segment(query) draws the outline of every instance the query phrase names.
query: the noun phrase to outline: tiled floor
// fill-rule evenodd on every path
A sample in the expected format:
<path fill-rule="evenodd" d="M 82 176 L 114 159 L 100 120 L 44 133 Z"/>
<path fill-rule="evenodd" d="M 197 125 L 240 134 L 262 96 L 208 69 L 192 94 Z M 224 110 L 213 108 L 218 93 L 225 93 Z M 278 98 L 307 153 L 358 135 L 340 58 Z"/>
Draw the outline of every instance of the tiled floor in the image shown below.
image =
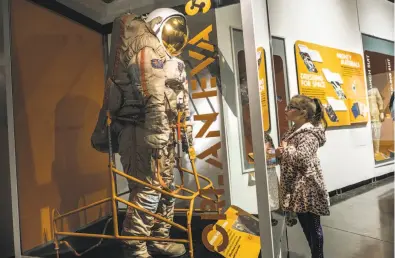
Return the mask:
<path fill-rule="evenodd" d="M 340 197 L 335 197 L 332 204 L 331 212 L 331 216 L 323 218 L 322 222 L 324 231 L 324 247 L 325 257 L 334 258 L 394 258 L 394 178 L 392 177 L 380 182 L 373 186 L 369 185 L 347 193 Z M 301 228 L 298 223 L 296 227 L 288 228 L 288 235 L 290 254 L 290 258 L 310 258 L 309 249 L 306 242 Z"/>
<path fill-rule="evenodd" d="M 394 258 L 394 178 L 392 177 L 378 182 L 374 185 L 368 185 L 346 193 L 341 196 L 336 196 L 332 198 L 331 216 L 323 218 L 325 258 Z M 302 231 L 298 223 L 297 225 L 288 229 L 289 258 L 310 258 L 309 250 Z M 86 258 L 122 258 L 120 247 L 118 243 L 105 241 L 104 245 L 97 249 L 83 256 Z M 192 223 L 197 226 L 193 232 L 195 241 L 195 258 L 207 257 L 214 258 L 222 256 L 207 251 L 201 242 L 201 230 L 207 225 L 198 220 Z M 275 215 L 279 221 L 279 225 L 274 228 L 273 232 L 275 240 L 284 239 L 282 231 L 280 226 L 283 221 L 281 216 Z M 51 254 L 53 251 L 53 245 L 44 250 L 40 250 L 34 256 L 53 258 L 57 257 Z M 62 254 L 60 258 L 69 258 L 76 257 L 71 254 Z M 285 241 L 281 244 L 275 243 L 276 249 L 286 246 Z M 97 242 L 88 243 L 84 241 L 84 245 L 91 245 Z M 78 246 L 82 241 L 72 243 Z M 47 255 L 38 255 L 38 253 L 47 253 Z M 183 258 L 189 257 L 189 255 L 184 255 Z M 173 237 L 186 237 L 178 235 Z M 282 258 L 288 257 L 284 254 Z"/>

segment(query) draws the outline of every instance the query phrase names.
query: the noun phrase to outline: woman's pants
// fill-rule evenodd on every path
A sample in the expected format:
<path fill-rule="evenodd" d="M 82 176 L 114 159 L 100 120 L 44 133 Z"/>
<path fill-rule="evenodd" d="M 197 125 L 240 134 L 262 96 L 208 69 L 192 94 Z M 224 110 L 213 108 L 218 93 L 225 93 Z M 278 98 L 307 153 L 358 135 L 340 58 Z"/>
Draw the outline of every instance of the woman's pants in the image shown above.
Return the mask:
<path fill-rule="evenodd" d="M 320 221 L 320 216 L 310 213 L 298 213 L 298 218 L 301 225 L 311 250 L 312 258 L 324 258 L 323 245 L 323 232 Z"/>

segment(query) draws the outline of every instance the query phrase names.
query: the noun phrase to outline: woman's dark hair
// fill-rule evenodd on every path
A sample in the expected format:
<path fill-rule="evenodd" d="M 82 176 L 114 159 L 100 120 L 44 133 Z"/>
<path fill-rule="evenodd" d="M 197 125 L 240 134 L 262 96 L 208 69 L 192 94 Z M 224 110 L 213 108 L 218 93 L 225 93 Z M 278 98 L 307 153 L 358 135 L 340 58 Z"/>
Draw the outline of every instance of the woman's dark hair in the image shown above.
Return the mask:
<path fill-rule="evenodd" d="M 313 100 L 316 106 L 316 108 L 314 116 L 312 120 L 312 123 L 315 125 L 319 125 L 317 124 L 322 123 L 325 129 L 327 128 L 327 122 L 325 118 L 325 111 L 323 106 L 320 100 L 316 98 L 313 99 Z"/>
<path fill-rule="evenodd" d="M 295 107 L 301 110 L 306 112 L 306 119 L 310 122 L 315 126 L 322 124 L 325 130 L 327 127 L 327 122 L 325 118 L 325 110 L 320 100 L 316 98 L 312 98 L 302 95 L 297 95 L 293 97 L 291 101 Z"/>

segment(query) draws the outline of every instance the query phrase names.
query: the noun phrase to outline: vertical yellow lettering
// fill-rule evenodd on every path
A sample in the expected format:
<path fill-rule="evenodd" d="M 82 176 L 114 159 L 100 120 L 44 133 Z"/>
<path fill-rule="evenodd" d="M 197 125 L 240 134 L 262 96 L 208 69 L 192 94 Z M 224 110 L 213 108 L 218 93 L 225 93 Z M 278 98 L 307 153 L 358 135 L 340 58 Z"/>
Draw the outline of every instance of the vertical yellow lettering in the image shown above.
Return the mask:
<path fill-rule="evenodd" d="M 195 115 L 193 120 L 201 121 L 205 121 L 204 124 L 196 136 L 196 138 L 200 138 L 204 137 L 205 134 L 209 128 L 217 118 L 219 114 L 220 113 L 214 113 L 210 114 Z M 220 132 L 218 131 L 212 131 L 208 133 L 207 137 L 218 137 L 220 136 Z"/>
<path fill-rule="evenodd" d="M 210 155 L 214 156 L 216 158 L 220 157 L 218 156 L 218 152 L 220 148 L 221 150 L 221 142 L 218 142 L 218 143 L 212 146 L 197 156 L 197 158 L 204 160 L 204 159 Z M 204 161 L 220 169 L 222 169 L 222 163 L 215 159 L 211 158 L 208 159 Z"/>

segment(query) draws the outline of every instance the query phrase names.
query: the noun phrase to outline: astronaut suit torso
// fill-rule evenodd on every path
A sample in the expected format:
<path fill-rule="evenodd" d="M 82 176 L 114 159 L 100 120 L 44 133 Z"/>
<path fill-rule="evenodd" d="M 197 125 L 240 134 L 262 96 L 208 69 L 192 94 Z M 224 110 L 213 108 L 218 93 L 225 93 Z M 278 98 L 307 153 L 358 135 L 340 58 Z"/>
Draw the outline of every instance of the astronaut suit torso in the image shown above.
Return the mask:
<path fill-rule="evenodd" d="M 118 43 L 111 52 L 115 62 L 109 66 L 112 80 L 123 93 L 123 99 L 120 99 L 113 115 L 117 117 L 122 126 L 118 139 L 122 166 L 125 173 L 130 175 L 159 188 L 163 188 L 160 183 L 156 173 L 158 168 L 165 183 L 170 189 L 174 189 L 174 179 L 173 168 L 175 164 L 175 135 L 173 129 L 177 121 L 177 112 L 182 110 L 185 114 L 184 119 L 189 120 L 188 87 L 184 63 L 178 59 L 167 55 L 166 50 L 152 31 L 152 24 L 146 22 L 132 14 L 125 14 L 113 22 L 120 23 L 113 28 L 121 28 L 115 32 L 120 38 L 113 38 L 113 43 Z M 151 212 L 172 220 L 174 215 L 174 199 L 142 185 L 129 181 L 129 187 L 131 191 L 129 201 Z M 122 235 L 162 237 L 160 238 L 169 238 L 170 225 L 166 223 L 157 221 L 151 216 L 139 211 L 129 206 L 123 225 Z M 146 243 L 133 241 L 127 242 L 137 248 L 132 254 L 139 257 L 148 257 Z M 162 150 L 159 158 L 153 154 L 158 150 Z M 191 144 L 191 131 L 188 135 Z M 135 123 L 127 120 L 132 118 Z"/>

